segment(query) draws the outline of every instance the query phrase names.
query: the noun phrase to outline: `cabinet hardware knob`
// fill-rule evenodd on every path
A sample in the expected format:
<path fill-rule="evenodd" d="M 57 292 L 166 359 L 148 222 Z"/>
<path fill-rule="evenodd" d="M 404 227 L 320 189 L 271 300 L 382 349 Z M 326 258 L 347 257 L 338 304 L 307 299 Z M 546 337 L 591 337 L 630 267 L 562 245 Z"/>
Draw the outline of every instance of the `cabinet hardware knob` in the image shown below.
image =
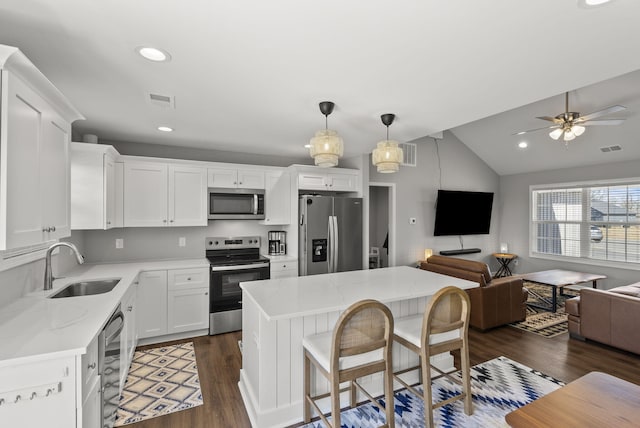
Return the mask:
<path fill-rule="evenodd" d="M 139 281 L 135 281 L 134 284 L 137 285 L 139 284 Z"/>
<path fill-rule="evenodd" d="M 239 182 L 240 185 L 244 184 L 242 183 L 244 182 Z"/>
<path fill-rule="evenodd" d="M 234 185 L 238 183 L 236 182 L 235 180 L 233 183 Z"/>
<path fill-rule="evenodd" d="M 37 393 L 36 392 L 32 392 L 30 399 L 31 400 L 32 400 L 37 397 Z"/>
<path fill-rule="evenodd" d="M 163 219 L 163 223 L 167 223 L 167 220 L 165 219 Z"/>
<path fill-rule="evenodd" d="M 88 369 L 95 369 L 96 367 L 96 362 L 94 362 L 88 365 Z"/>
<path fill-rule="evenodd" d="M 107 225 L 110 225 L 111 223 L 111 221 L 107 221 Z"/>
<path fill-rule="evenodd" d="M 210 293 L 206 292 L 205 291 L 205 295 L 208 295 Z"/>
<path fill-rule="evenodd" d="M 171 221 L 170 219 L 170 223 L 173 223 L 174 222 L 173 218 Z"/>
<path fill-rule="evenodd" d="M 188 276 L 187 281 L 191 281 L 191 277 L 189 277 Z"/>
<path fill-rule="evenodd" d="M 17 395 L 15 399 L 14 403 L 18 403 L 21 399 L 22 398 L 21 395 Z"/>
<path fill-rule="evenodd" d="M 45 229 L 43 226 L 42 231 L 43 232 L 47 232 L 48 231 L 46 227 Z"/>
<path fill-rule="evenodd" d="M 127 311 L 131 312 L 133 308 L 133 305 L 129 305 L 131 306 L 128 306 Z"/>
<path fill-rule="evenodd" d="M 56 229 L 55 226 L 52 226 L 51 229 L 52 232 L 55 232 Z"/>

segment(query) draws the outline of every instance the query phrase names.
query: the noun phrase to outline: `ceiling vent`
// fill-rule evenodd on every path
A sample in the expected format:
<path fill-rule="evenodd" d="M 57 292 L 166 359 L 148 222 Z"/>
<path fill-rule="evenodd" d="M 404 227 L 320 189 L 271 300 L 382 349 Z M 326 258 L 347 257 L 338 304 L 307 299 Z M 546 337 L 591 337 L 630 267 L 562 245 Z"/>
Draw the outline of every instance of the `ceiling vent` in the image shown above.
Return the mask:
<path fill-rule="evenodd" d="M 399 143 L 398 145 L 403 151 L 403 160 L 401 165 L 406 166 L 410 166 L 417 167 L 417 145 L 414 143 Z"/>
<path fill-rule="evenodd" d="M 175 108 L 175 100 L 173 96 L 153 93 L 148 93 L 148 97 L 147 100 L 153 105 L 165 108 Z"/>
<path fill-rule="evenodd" d="M 605 153 L 610 152 L 621 151 L 622 149 L 623 148 L 619 145 L 611 145 L 613 146 L 601 147 L 600 150 Z"/>

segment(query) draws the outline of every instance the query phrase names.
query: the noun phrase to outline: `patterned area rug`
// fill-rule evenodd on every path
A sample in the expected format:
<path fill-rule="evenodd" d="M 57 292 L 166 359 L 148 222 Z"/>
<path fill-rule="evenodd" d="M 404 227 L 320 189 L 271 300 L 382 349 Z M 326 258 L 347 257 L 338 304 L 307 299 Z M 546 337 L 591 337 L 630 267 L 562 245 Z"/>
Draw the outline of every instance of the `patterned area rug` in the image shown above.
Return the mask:
<path fill-rule="evenodd" d="M 566 299 L 577 296 L 580 292 L 564 288 L 564 297 L 558 292 L 557 298 L 558 306 L 555 313 L 531 306 L 527 306 L 527 317 L 524 321 L 510 324 L 510 326 L 546 337 L 551 338 L 568 332 L 567 314 L 565 312 L 565 303 Z M 541 285 L 525 281 L 524 286 L 530 291 L 527 302 L 543 305 L 547 305 L 546 299 L 550 303 L 552 294 L 552 287 Z"/>
<path fill-rule="evenodd" d="M 506 414 L 535 400 L 561 387 L 564 383 L 540 372 L 504 357 L 499 357 L 471 368 L 471 384 L 474 412 L 468 417 L 464 412 L 464 405 L 462 399 L 434 410 L 434 423 L 436 427 L 446 427 L 450 428 L 461 427 L 467 428 L 508 427 L 505 421 Z M 394 394 L 396 427 L 411 428 L 424 427 L 424 404 L 422 399 L 403 389 Z M 343 428 L 366 428 L 378 426 L 385 423 L 385 414 L 373 404 L 369 403 L 342 412 L 341 421 Z M 434 399 L 442 400 L 460 392 L 460 386 L 445 378 L 440 378 L 433 382 L 432 387 Z M 317 421 L 304 426 L 304 428 L 324 428 L 322 421 Z M 460 379 L 460 371 L 455 376 Z"/>
<path fill-rule="evenodd" d="M 200 387 L 193 342 L 179 344 L 140 351 L 136 350 L 120 401 L 116 419 L 115 426 L 121 426 L 201 405 L 203 401 Z"/>

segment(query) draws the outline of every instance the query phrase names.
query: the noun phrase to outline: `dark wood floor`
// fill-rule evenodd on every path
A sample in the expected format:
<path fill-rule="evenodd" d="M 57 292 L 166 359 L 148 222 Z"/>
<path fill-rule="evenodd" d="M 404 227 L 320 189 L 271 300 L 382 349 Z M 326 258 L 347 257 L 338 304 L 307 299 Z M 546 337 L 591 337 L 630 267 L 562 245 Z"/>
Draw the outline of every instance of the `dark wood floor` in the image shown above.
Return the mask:
<path fill-rule="evenodd" d="M 502 355 L 569 383 L 590 371 L 602 371 L 640 385 L 640 356 L 591 342 L 583 342 L 569 338 L 567 333 L 554 338 L 547 338 L 506 326 L 483 333 L 471 330 L 469 334 L 471 364 L 474 365 Z M 183 428 L 250 427 L 250 423 L 242 402 L 238 386 L 241 357 L 237 343 L 241 336 L 241 332 L 220 335 L 200 337 L 194 339 L 199 375 L 205 404 L 198 407 L 130 425 L 133 428 Z"/>

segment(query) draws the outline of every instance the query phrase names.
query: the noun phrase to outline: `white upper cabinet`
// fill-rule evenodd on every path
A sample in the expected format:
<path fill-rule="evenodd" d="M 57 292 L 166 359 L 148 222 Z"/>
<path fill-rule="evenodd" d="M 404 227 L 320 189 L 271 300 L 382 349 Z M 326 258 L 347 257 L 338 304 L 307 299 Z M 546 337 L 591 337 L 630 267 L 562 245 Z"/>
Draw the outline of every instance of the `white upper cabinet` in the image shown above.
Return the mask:
<path fill-rule="evenodd" d="M 124 227 L 185 226 L 206 226 L 207 222 L 206 177 L 206 168 L 147 162 L 131 162 L 125 161 L 124 168 Z"/>
<path fill-rule="evenodd" d="M 263 170 L 257 169 L 247 169 L 221 168 L 215 167 L 217 168 L 208 168 L 208 187 L 215 188 L 232 188 L 255 189 L 265 189 L 265 174 Z"/>
<path fill-rule="evenodd" d="M 301 190 L 321 190 L 330 191 L 357 192 L 359 183 L 360 171 L 344 169 L 338 171 L 334 169 L 327 171 L 323 171 L 319 170 L 301 170 L 298 174 L 298 188 Z"/>
<path fill-rule="evenodd" d="M 168 222 L 168 189 L 167 164 L 163 164 L 147 162 L 125 162 L 124 167 L 124 227 L 133 227 L 166 226 Z"/>
<path fill-rule="evenodd" d="M 71 122 L 82 117 L 18 49 L 0 45 L 0 148 L 0 240 L 0 250 L 4 250 L 38 244 L 70 235 L 70 203 L 69 150 Z"/>
<path fill-rule="evenodd" d="M 117 160 L 119 154 L 112 146 L 82 143 L 71 143 L 71 230 L 106 229 L 123 226 L 122 198 L 123 194 L 123 178 L 117 176 L 123 174 L 122 163 L 119 168 Z"/>
<path fill-rule="evenodd" d="M 261 224 L 270 225 L 283 225 L 290 224 L 291 210 L 291 191 L 290 174 L 287 172 L 267 172 L 265 175 L 265 219 L 260 221 Z"/>
<path fill-rule="evenodd" d="M 198 167 L 191 167 L 176 165 L 170 165 L 168 170 L 169 176 L 169 224 L 172 226 L 207 226 L 207 178 L 205 169 Z"/>

